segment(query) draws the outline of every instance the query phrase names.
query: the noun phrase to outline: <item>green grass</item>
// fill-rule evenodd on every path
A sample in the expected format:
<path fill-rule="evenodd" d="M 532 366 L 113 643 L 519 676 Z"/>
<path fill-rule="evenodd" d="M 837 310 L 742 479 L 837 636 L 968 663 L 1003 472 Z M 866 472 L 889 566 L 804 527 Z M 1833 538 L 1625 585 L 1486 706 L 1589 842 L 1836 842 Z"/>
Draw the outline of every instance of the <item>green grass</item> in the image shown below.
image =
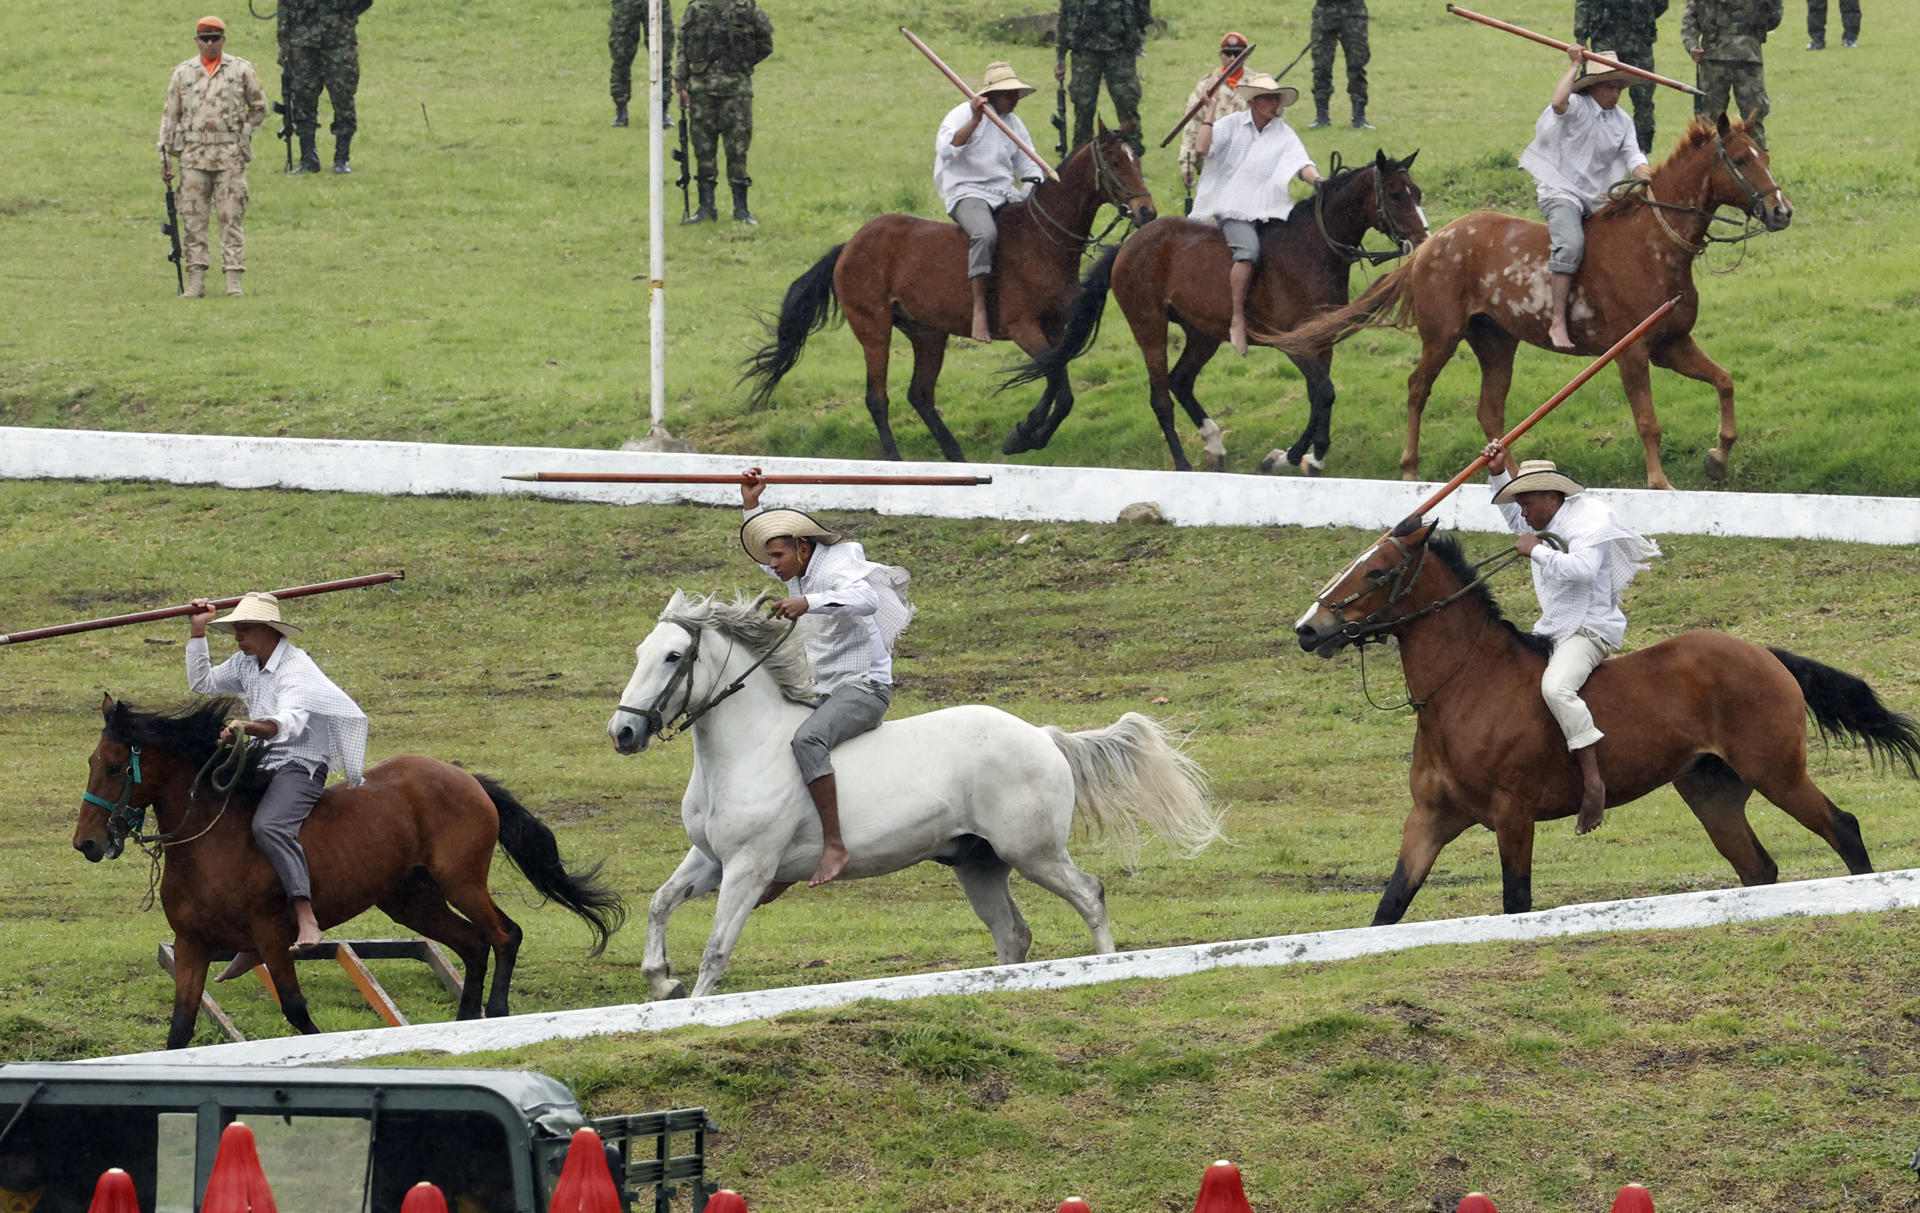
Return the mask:
<path fill-rule="evenodd" d="M 363 20 L 362 126 L 353 177 L 284 178 L 269 138 L 252 175 L 248 300 L 176 301 L 164 260 L 151 142 L 168 67 L 190 53 L 181 13 L 113 0 L 79 20 L 49 0 L 17 0 L 0 11 L 0 31 L 36 50 L 0 65 L 0 90 L 14 103 L 9 182 L 0 189 L 0 271 L 16 304 L 0 340 L 0 421 L 31 425 L 612 447 L 646 429 L 644 128 L 607 128 L 603 2 L 385 0 Z M 1905 48 L 1920 38 L 1920 13 L 1908 4 L 1874 12 L 1859 51 L 1800 52 L 1794 12 L 1768 49 L 1775 170 L 1799 210 L 1791 230 L 1705 259 L 1699 338 L 1738 381 L 1743 429 L 1729 484 L 1733 489 L 1916 494 L 1920 445 L 1904 386 L 1916 370 L 1910 331 L 1920 301 L 1903 232 L 1912 227 L 1920 100 L 1899 82 Z M 777 52 L 759 72 L 754 199 L 763 226 L 668 229 L 669 425 L 707 452 L 874 456 L 857 349 L 844 329 L 819 334 L 769 410 L 746 412 L 734 365 L 762 340 L 755 320 L 818 255 L 882 210 L 936 214 L 927 139 L 954 94 L 894 31 L 907 22 L 969 76 L 996 56 L 1042 77 L 1049 51 L 993 42 L 997 8 L 827 0 L 773 6 Z M 1435 224 L 1485 206 L 1530 213 L 1528 181 L 1513 164 L 1558 69 L 1553 54 L 1411 0 L 1377 0 L 1373 10 L 1373 132 L 1307 132 L 1316 156 L 1421 152 L 1418 170 Z M 1140 359 L 1117 320 L 1076 370 L 1082 401 L 1050 449 L 1022 460 L 1163 468 L 1169 459 L 1146 406 Z M 1396 477 L 1412 338 L 1387 332 L 1355 338 L 1336 359 L 1335 475 Z M 1200 0 L 1167 13 L 1172 26 L 1141 61 L 1152 136 L 1165 131 L 1223 28 L 1244 26 L 1273 70 L 1306 42 L 1305 9 L 1250 19 L 1226 0 Z M 1275 354 L 1219 359 L 1200 384 L 1241 470 L 1304 424 L 1303 383 Z M 1604 375 L 1538 432 L 1542 446 L 1598 484 L 1640 485 L 1642 458 L 1616 379 Z M 942 408 L 970 455 L 987 459 L 1033 397 L 991 394 L 1012 347 L 955 345 L 942 382 Z M 1653 378 L 1674 483 L 1694 488 L 1718 421 L 1710 389 L 1661 371 Z M 1441 476 L 1476 453 L 1475 373 L 1465 352 L 1438 384 L 1425 431 L 1426 469 Z M 1566 382 L 1579 363 L 1528 350 L 1517 365 L 1513 418 Z M 904 400 L 904 343 L 895 342 L 895 421 L 909 459 L 939 455 Z M 234 12 L 234 52 L 256 60 L 276 90 L 270 27 Z M 1164 212 L 1180 207 L 1172 153 L 1151 151 L 1146 168 Z M 1500 15 L 1541 30 L 1565 33 L 1566 8 L 1528 0 Z M 1662 151 L 1688 117 L 1688 98 L 1661 91 Z M 1675 10 L 1663 20 L 1658 66 L 1683 77 Z M 1045 142 L 1044 93 L 1026 114 Z"/>

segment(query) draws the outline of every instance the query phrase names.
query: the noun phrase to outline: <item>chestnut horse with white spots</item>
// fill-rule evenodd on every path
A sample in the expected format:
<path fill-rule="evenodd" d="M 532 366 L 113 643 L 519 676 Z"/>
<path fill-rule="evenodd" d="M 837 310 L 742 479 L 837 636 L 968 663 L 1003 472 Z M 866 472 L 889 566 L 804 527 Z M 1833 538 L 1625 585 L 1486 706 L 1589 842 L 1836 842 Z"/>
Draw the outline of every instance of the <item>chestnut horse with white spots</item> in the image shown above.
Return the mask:
<path fill-rule="evenodd" d="M 1770 174 L 1768 155 L 1743 124 L 1720 117 L 1718 124 L 1702 119 L 1692 123 L 1666 161 L 1654 170 L 1651 185 L 1608 202 L 1588 220 L 1586 253 L 1569 298 L 1569 331 L 1578 357 L 1598 356 L 1669 298 L 1680 296 L 1679 305 L 1616 361 L 1645 451 L 1647 487 L 1670 489 L 1659 454 L 1661 430 L 1653 409 L 1649 363 L 1714 385 L 1721 406 L 1718 445 L 1706 454 L 1705 474 L 1722 479 L 1736 434 L 1732 378 L 1690 336 L 1700 306 L 1692 270 L 1718 207 L 1735 206 L 1772 232 L 1787 228 L 1794 210 Z M 1543 223 L 1492 212 L 1474 212 L 1450 223 L 1422 245 L 1407 264 L 1379 281 L 1351 305 L 1279 336 L 1271 343 L 1288 354 L 1310 353 L 1365 327 L 1413 325 L 1421 336 L 1422 354 L 1408 381 L 1408 438 L 1400 461 L 1403 479 L 1419 479 L 1419 421 L 1435 380 L 1464 338 L 1482 367 L 1478 417 L 1488 438 L 1502 435 L 1515 351 L 1521 341 L 1549 350 L 1548 230 Z"/>

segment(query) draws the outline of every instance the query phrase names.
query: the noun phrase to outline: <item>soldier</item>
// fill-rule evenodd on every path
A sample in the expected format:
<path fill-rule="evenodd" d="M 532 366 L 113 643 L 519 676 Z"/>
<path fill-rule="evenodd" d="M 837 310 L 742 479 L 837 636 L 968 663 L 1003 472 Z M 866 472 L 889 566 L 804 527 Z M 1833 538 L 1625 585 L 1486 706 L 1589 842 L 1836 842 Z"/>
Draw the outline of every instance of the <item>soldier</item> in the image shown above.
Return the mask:
<path fill-rule="evenodd" d="M 176 67 L 170 78 L 158 140 L 163 179 L 172 188 L 172 157 L 179 157 L 181 176 L 178 205 L 187 281 L 183 296 L 201 299 L 209 260 L 209 220 L 211 211 L 218 211 L 228 296 L 241 296 L 245 243 L 243 223 L 248 196 L 244 165 L 251 159 L 251 136 L 265 120 L 268 105 L 252 64 L 225 52 L 226 26 L 218 16 L 207 16 L 195 25 L 199 53 Z"/>
<path fill-rule="evenodd" d="M 1205 106 L 1195 114 L 1183 131 L 1179 154 L 1180 176 L 1190 197 L 1205 158 L 1194 148 L 1195 141 L 1202 124 L 1216 122 L 1230 114 L 1246 111 L 1248 102 L 1238 95 L 1237 87 L 1246 71 L 1244 65 L 1214 90 Z M 1222 39 L 1220 46 L 1220 64 L 1198 81 L 1182 113 L 1200 103 L 1203 95 L 1249 44 L 1243 34 L 1230 31 Z"/>
<path fill-rule="evenodd" d="M 1073 74 L 1067 89 L 1075 111 L 1073 143 L 1077 148 L 1093 139 L 1099 88 L 1103 77 L 1116 113 L 1118 128 L 1138 154 L 1143 150 L 1139 113 L 1142 92 L 1135 60 L 1143 53 L 1145 33 L 1152 23 L 1151 0 L 1061 0 L 1057 23 L 1055 81 L 1065 80 L 1067 55 L 1072 52 Z"/>
<path fill-rule="evenodd" d="M 1810 39 L 1805 49 L 1812 51 L 1825 50 L 1825 35 L 1828 6 L 1828 0 L 1808 0 L 1807 25 Z M 1839 9 L 1842 21 L 1842 46 L 1850 49 L 1856 47 L 1860 26 L 1860 0 L 1839 0 Z"/>
<path fill-rule="evenodd" d="M 1586 47 L 1610 47 L 1621 62 L 1651 71 L 1654 67 L 1653 45 L 1657 38 L 1656 21 L 1668 9 L 1668 0 L 1576 0 L 1573 27 L 1574 39 Z M 1651 153 L 1655 134 L 1655 85 L 1650 81 L 1636 78 L 1629 86 L 1634 126 L 1641 151 Z"/>
<path fill-rule="evenodd" d="M 715 192 L 718 175 L 718 144 L 725 139 L 735 221 L 758 226 L 748 207 L 749 176 L 746 161 L 752 134 L 752 74 L 755 67 L 772 53 L 772 22 L 754 0 L 691 0 L 683 12 L 680 28 L 680 53 L 673 76 L 688 123 L 695 159 L 699 209 L 681 223 L 716 221 Z"/>
<path fill-rule="evenodd" d="M 1778 27 L 1783 17 L 1782 0 L 1687 0 L 1683 15 L 1681 34 L 1684 47 L 1697 66 L 1696 84 L 1704 95 L 1695 99 L 1695 114 L 1715 119 L 1726 113 L 1729 94 L 1738 108 L 1734 116 L 1749 120 L 1752 137 L 1765 148 L 1763 121 L 1770 108 L 1764 77 L 1762 50 L 1767 34 Z"/>
<path fill-rule="evenodd" d="M 329 97 L 333 115 L 330 130 L 335 140 L 333 171 L 338 174 L 350 173 L 350 145 L 357 128 L 355 96 L 360 75 L 356 28 L 359 17 L 371 6 L 372 0 L 282 0 L 278 7 L 279 58 L 290 121 L 301 145 L 300 159 L 290 173 L 319 173 L 320 165 L 316 145 L 318 100 L 323 87 Z"/>
<path fill-rule="evenodd" d="M 1332 69 L 1336 46 L 1344 53 L 1352 129 L 1374 129 L 1366 118 L 1368 94 L 1366 66 L 1370 59 L 1368 16 L 1365 0 L 1316 0 L 1312 13 L 1310 41 L 1316 116 L 1309 129 L 1330 127 L 1329 109 L 1332 93 Z"/>
<path fill-rule="evenodd" d="M 632 68 L 639 45 L 651 45 L 647 25 L 648 0 L 612 0 L 609 28 L 609 48 L 611 57 L 610 92 L 616 111 L 611 127 L 629 126 L 628 106 L 632 93 Z M 662 96 L 663 126 L 673 125 L 665 116 L 671 105 L 669 86 L 673 65 L 673 24 L 671 0 L 661 0 L 661 21 L 663 36 L 663 63 Z"/>

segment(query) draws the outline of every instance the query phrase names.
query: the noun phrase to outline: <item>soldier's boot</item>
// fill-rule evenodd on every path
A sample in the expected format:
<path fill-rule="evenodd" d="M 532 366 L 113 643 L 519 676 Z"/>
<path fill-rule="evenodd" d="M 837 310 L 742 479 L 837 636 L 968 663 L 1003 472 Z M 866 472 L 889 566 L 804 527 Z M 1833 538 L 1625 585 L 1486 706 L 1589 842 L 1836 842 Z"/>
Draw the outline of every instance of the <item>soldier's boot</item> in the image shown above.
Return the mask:
<path fill-rule="evenodd" d="M 225 271 L 226 293 L 227 297 L 241 297 L 244 293 L 242 287 L 243 270 L 229 269 Z"/>
<path fill-rule="evenodd" d="M 353 136 L 349 134 L 343 134 L 336 137 L 335 149 L 332 170 L 335 174 L 344 174 L 351 173 L 352 169 L 349 162 L 351 141 Z"/>
<path fill-rule="evenodd" d="M 206 267 L 191 267 L 187 270 L 185 287 L 182 292 L 182 297 L 189 298 L 203 298 L 205 294 L 205 287 Z"/>
<path fill-rule="evenodd" d="M 317 147 L 317 139 L 315 134 L 306 134 L 299 137 L 301 151 L 299 159 L 295 166 L 288 171 L 289 175 L 296 175 L 306 173 L 317 173 L 321 171 Z"/>
<path fill-rule="evenodd" d="M 1365 102 L 1356 100 L 1351 102 L 1351 128 L 1357 130 L 1367 130 L 1376 129 L 1367 120 L 1365 114 Z"/>
<path fill-rule="evenodd" d="M 1819 51 L 1825 49 L 1824 36 L 1816 35 L 1811 37 L 1805 48 L 1807 51 Z"/>
<path fill-rule="evenodd" d="M 610 125 L 616 128 L 623 128 L 629 126 L 628 103 L 620 102 L 615 105 L 616 114 Z"/>
<path fill-rule="evenodd" d="M 1330 127 L 1329 107 L 1327 102 L 1316 102 L 1316 117 L 1309 125 L 1309 130 Z"/>
<path fill-rule="evenodd" d="M 732 218 L 736 221 L 751 226 L 758 226 L 757 221 L 748 209 L 748 191 L 749 187 L 745 185 L 733 184 L 731 188 L 734 206 Z"/>
<path fill-rule="evenodd" d="M 712 221 L 717 221 L 717 211 L 715 207 L 715 181 L 700 178 L 697 182 L 698 198 L 698 209 L 691 215 L 682 219 L 682 225 L 693 224 Z"/>

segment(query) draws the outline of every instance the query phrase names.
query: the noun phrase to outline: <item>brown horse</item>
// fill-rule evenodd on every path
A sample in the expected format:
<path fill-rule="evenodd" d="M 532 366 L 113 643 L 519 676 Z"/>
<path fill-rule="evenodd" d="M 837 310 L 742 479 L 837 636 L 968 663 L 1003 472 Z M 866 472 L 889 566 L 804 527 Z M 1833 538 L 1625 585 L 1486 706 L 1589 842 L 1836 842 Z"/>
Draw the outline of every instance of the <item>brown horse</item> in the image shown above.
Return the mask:
<path fill-rule="evenodd" d="M 1395 635 L 1417 725 L 1410 782 L 1413 798 L 1398 863 L 1375 912 L 1374 925 L 1398 922 L 1446 844 L 1476 823 L 1494 832 L 1502 862 L 1504 912 L 1529 911 L 1535 822 L 1574 815 L 1581 799 L 1581 777 L 1539 690 L 1550 645 L 1509 623 L 1459 546 L 1416 518 L 1404 523 L 1333 578 L 1294 627 L 1302 649 L 1323 656 Z M 1855 874 L 1873 870 L 1855 818 L 1835 806 L 1807 775 L 1805 721 L 1809 713 L 1823 737 L 1855 737 L 1876 757 L 1903 762 L 1911 774 L 1920 751 L 1920 731 L 1911 718 L 1888 711 L 1863 680 L 1808 659 L 1710 631 L 1694 631 L 1601 664 L 1581 691 L 1604 735 L 1597 754 L 1610 805 L 1627 803 L 1671 782 L 1745 885 L 1773 883 L 1778 869 L 1746 821 L 1745 805 L 1755 789 L 1827 842 Z"/>
<path fill-rule="evenodd" d="M 359 787 L 330 786 L 299 835 L 313 875 L 313 909 L 323 927 L 332 927 L 376 906 L 395 921 L 452 948 L 466 967 L 458 1017 L 478 1018 L 489 950 L 497 964 L 486 1015 L 508 1015 L 508 989 L 523 932 L 495 905 L 487 886 L 496 841 L 537 892 L 582 917 L 593 931 L 597 955 L 625 917 L 621 898 L 596 880 L 597 868 L 571 872 L 561 859 L 552 833 L 498 784 L 433 759 L 404 755 L 375 764 Z M 158 848 L 164 859 L 159 898 L 175 936 L 175 1001 L 166 1047 L 190 1043 L 213 952 L 252 950 L 263 958 L 288 1021 L 301 1033 L 316 1033 L 288 948 L 296 934 L 282 885 L 251 836 L 252 807 L 260 787 L 244 773 L 228 797 L 201 778 L 219 748 L 218 734 L 238 708 L 231 698 L 212 699 L 173 713 L 143 712 L 107 697 L 101 705 L 106 727 L 89 761 L 90 774 L 73 844 L 90 862 L 119 856 L 128 836 Z M 139 835 L 148 807 L 154 810 L 158 835 Z"/>
<path fill-rule="evenodd" d="M 1228 285 L 1231 254 L 1216 224 L 1169 218 L 1153 225 L 1098 262 L 1083 279 L 1061 341 L 1009 375 L 1005 387 L 1040 379 L 1065 383 L 1067 364 L 1087 351 L 1098 331 L 1109 289 L 1119 302 L 1144 357 L 1150 380 L 1150 401 L 1178 470 L 1191 469 L 1174 425 L 1173 401 L 1176 397 L 1199 428 L 1209 466 L 1218 470 L 1226 458 L 1219 427 L 1204 411 L 1193 392 L 1197 378 L 1227 336 L 1232 313 Z M 1260 225 L 1261 256 L 1246 304 L 1250 341 L 1273 345 L 1272 334 L 1299 324 L 1319 310 L 1348 300 L 1350 269 L 1362 257 L 1375 262 L 1403 255 L 1428 236 L 1420 189 L 1408 173 L 1417 153 L 1397 162 L 1380 151 L 1370 166 L 1335 171 L 1309 204 L 1297 205 L 1289 219 Z M 1329 373 L 1333 340 L 1288 353 L 1308 383 L 1309 420 L 1300 438 L 1283 454 L 1287 463 L 1319 475 L 1330 444 L 1330 418 L 1335 392 Z M 1003 449 L 1009 454 L 1045 445 L 1052 432 L 1043 408 L 1013 429 Z M 1180 324 L 1187 335 L 1184 350 L 1169 375 L 1167 321 Z M 1378 230 L 1395 242 L 1396 250 L 1385 254 L 1364 252 L 1359 243 L 1368 230 Z M 1271 472 L 1283 453 L 1274 451 L 1261 468 Z"/>
<path fill-rule="evenodd" d="M 972 302 L 966 274 L 968 237 L 956 224 L 890 213 L 869 221 L 847 242 L 832 249 L 790 286 L 771 329 L 773 340 L 745 362 L 742 382 L 755 381 L 749 405 L 766 406 L 777 384 L 798 362 L 808 337 L 828 324 L 837 306 L 866 354 L 866 401 L 887 459 L 901 459 L 890 425 L 887 374 L 892 329 L 898 328 L 911 342 L 915 361 L 907 397 L 949 460 L 964 461 L 965 455 L 935 407 L 935 388 L 950 336 L 966 337 L 971 330 Z M 989 294 L 989 322 L 994 339 L 1013 339 L 1028 354 L 1036 354 L 1058 338 L 1096 215 L 1108 203 L 1138 226 L 1151 223 L 1156 213 L 1138 160 L 1122 135 L 1102 128 L 1095 140 L 1075 151 L 1058 169 L 1059 180 L 1039 183 L 1024 200 L 1008 204 L 996 214 L 1000 236 Z M 1072 388 L 1064 373 L 1050 378 L 1035 414 L 1058 413 L 1053 426 L 1073 407 Z"/>
<path fill-rule="evenodd" d="M 1723 477 L 1736 435 L 1732 377 L 1701 350 L 1691 335 L 1700 305 L 1692 265 L 1707 243 L 1708 228 L 1720 206 L 1736 206 L 1772 232 L 1788 227 L 1794 210 L 1770 174 L 1768 156 L 1745 127 L 1721 117 L 1718 123 L 1696 119 L 1650 183 L 1603 206 L 1587 223 L 1585 259 L 1574 280 L 1567 311 L 1576 356 L 1590 357 L 1603 352 L 1670 297 L 1681 301 L 1655 328 L 1615 360 L 1645 449 L 1647 487 L 1671 489 L 1659 456 L 1661 430 L 1653 409 L 1649 363 L 1714 385 L 1720 404 L 1719 445 L 1705 456 L 1705 473 L 1714 480 Z M 1418 480 L 1420 420 L 1435 379 L 1465 338 L 1482 368 L 1478 417 L 1489 438 L 1502 434 L 1514 355 L 1520 340 L 1547 349 L 1550 305 L 1546 225 L 1494 212 L 1475 212 L 1444 226 L 1402 267 L 1381 280 L 1348 307 L 1301 326 L 1275 343 L 1285 352 L 1314 352 L 1366 326 L 1413 324 L 1421 337 L 1422 353 L 1408 380 L 1408 437 L 1401 459 L 1403 479 Z"/>

